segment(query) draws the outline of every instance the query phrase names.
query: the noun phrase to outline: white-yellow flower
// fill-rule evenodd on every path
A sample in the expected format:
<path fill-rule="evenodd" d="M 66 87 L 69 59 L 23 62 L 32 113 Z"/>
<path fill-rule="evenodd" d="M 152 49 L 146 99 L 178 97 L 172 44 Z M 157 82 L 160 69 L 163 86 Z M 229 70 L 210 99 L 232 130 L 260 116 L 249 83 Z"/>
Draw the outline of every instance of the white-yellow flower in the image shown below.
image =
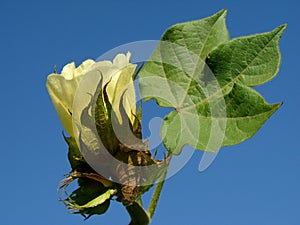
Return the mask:
<path fill-rule="evenodd" d="M 132 84 L 132 76 L 135 70 L 136 65 L 129 62 L 131 54 L 127 53 L 126 55 L 122 54 L 118 54 L 113 61 L 106 61 L 94 62 L 93 60 L 89 59 L 83 62 L 77 69 L 74 62 L 70 63 L 65 66 L 60 74 L 53 73 L 48 76 L 46 85 L 50 96 L 57 113 L 64 128 L 71 136 L 74 136 L 73 132 L 72 117 L 72 110 L 75 93 L 82 78 L 88 73 L 94 71 L 98 71 L 100 76 L 103 78 L 103 84 L 109 83 L 107 87 L 107 92 L 108 98 L 121 124 L 122 120 L 119 111 L 120 98 L 124 90 L 126 89 L 124 107 L 126 112 L 132 123 L 135 119 L 134 115 L 136 111 L 136 107 L 135 90 Z"/>

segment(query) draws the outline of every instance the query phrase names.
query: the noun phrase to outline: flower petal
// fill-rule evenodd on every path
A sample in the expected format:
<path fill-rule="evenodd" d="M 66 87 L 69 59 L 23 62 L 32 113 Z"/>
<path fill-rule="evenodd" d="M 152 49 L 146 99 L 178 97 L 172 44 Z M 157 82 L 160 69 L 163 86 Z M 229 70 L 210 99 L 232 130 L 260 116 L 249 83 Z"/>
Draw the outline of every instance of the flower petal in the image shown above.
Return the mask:
<path fill-rule="evenodd" d="M 124 69 L 123 68 L 128 66 L 129 64 L 130 66 L 130 60 L 131 54 L 129 51 L 126 55 L 122 54 L 118 54 L 115 58 L 114 57 L 113 64 L 120 69 Z"/>
<path fill-rule="evenodd" d="M 94 64 L 94 60 L 88 59 L 81 64 L 78 68 L 75 68 L 75 63 L 73 62 L 66 65 L 63 69 L 61 74 L 57 74 L 53 73 L 48 76 L 46 86 L 54 106 L 62 124 L 66 131 L 72 136 L 73 136 L 72 116 L 71 115 L 72 107 L 76 90 L 83 75 L 89 70 L 90 66 Z"/>
<path fill-rule="evenodd" d="M 136 112 L 136 97 L 135 90 L 132 78 L 132 76 L 135 70 L 136 66 L 135 64 L 131 64 L 121 70 L 121 72 L 116 74 L 108 85 L 107 88 L 107 93 L 110 101 L 118 119 L 120 124 L 122 124 L 122 120 L 119 108 L 122 95 L 124 94 L 124 100 L 123 104 L 127 115 L 132 123 L 132 125 L 135 119 L 134 115 Z"/>

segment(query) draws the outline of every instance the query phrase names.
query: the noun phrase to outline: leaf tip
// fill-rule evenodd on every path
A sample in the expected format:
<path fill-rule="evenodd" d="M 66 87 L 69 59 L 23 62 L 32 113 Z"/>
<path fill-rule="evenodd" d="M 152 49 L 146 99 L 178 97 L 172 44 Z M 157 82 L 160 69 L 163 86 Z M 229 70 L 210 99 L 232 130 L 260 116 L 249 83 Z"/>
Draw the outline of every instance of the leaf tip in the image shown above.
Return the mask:
<path fill-rule="evenodd" d="M 277 103 L 272 106 L 274 106 L 273 111 L 274 112 L 276 112 L 283 104 L 283 102 L 279 102 L 281 103 Z"/>
<path fill-rule="evenodd" d="M 283 29 L 286 29 L 288 24 L 289 23 L 285 23 L 280 26 L 279 27 Z"/>
<path fill-rule="evenodd" d="M 285 31 L 287 27 L 288 24 L 286 23 L 284 24 L 280 26 L 279 25 L 280 30 Z"/>
<path fill-rule="evenodd" d="M 287 27 L 287 23 L 286 23 L 282 25 L 281 25 L 273 30 L 275 31 L 273 32 L 278 32 L 276 33 L 280 34 L 280 37 L 286 29 Z"/>
<path fill-rule="evenodd" d="M 226 17 L 227 13 L 228 10 L 225 8 L 216 13 L 216 15 L 219 15 L 221 17 L 222 16 Z"/>

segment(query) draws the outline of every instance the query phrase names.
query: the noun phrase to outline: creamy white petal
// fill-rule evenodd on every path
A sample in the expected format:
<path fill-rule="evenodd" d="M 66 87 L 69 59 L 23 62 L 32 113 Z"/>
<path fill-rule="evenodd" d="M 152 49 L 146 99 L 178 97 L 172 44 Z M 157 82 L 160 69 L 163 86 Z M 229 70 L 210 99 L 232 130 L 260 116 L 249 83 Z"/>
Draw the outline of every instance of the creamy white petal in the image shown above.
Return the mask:
<path fill-rule="evenodd" d="M 108 96 L 112 105 L 113 109 L 116 113 L 118 119 L 121 124 L 122 122 L 121 115 L 119 109 L 119 107 L 122 95 L 124 94 L 124 100 L 123 104 L 127 115 L 132 123 L 132 125 L 135 119 L 135 118 L 133 114 L 136 114 L 136 98 L 134 86 L 132 78 L 132 76 L 135 70 L 136 66 L 136 65 L 132 64 L 122 69 L 120 73 L 115 76 L 113 76 L 113 78 L 109 84 L 108 83 L 107 90 Z"/>
<path fill-rule="evenodd" d="M 120 98 L 125 91 L 124 98 L 124 102 L 123 102 L 126 113 L 133 124 L 135 118 L 133 114 L 136 114 L 136 99 L 135 90 L 133 84 L 132 76 L 137 65 L 129 63 L 131 54 L 129 52 L 126 54 L 119 54 L 114 58 L 113 62 L 108 61 L 94 62 L 93 60 L 89 59 L 83 62 L 77 69 L 74 62 L 67 64 L 63 69 L 61 74 L 50 74 L 47 79 L 47 88 L 52 101 L 63 126 L 68 133 L 73 137 L 72 113 L 74 98 L 76 91 L 83 76 L 88 76 L 89 72 L 93 74 L 93 76 L 98 76 L 103 78 L 103 86 L 109 82 L 107 92 L 110 103 L 111 103 L 120 123 L 122 123 L 121 116 L 119 110 Z"/>
<path fill-rule="evenodd" d="M 66 131 L 73 137 L 73 132 L 71 112 L 75 93 L 80 81 L 89 68 L 94 62 L 93 60 L 86 60 L 77 68 L 75 68 L 75 63 L 73 62 L 66 65 L 63 69 L 61 74 L 55 74 L 53 73 L 48 76 L 46 86 L 54 106 L 62 124 Z"/>
<path fill-rule="evenodd" d="M 84 75 L 90 68 L 94 63 L 95 65 L 95 61 L 90 59 L 89 59 L 87 60 L 86 60 L 78 67 L 74 70 L 74 72 L 73 76 L 76 77 Z"/>
<path fill-rule="evenodd" d="M 75 64 L 76 63 L 72 62 L 64 66 L 62 70 L 61 75 L 62 76 L 66 79 L 69 80 L 71 80 L 74 76 Z"/>
<path fill-rule="evenodd" d="M 128 66 L 130 64 L 130 60 L 131 54 L 129 51 L 126 55 L 122 54 L 119 54 L 114 58 L 113 63 L 114 65 L 120 69 L 121 69 Z"/>

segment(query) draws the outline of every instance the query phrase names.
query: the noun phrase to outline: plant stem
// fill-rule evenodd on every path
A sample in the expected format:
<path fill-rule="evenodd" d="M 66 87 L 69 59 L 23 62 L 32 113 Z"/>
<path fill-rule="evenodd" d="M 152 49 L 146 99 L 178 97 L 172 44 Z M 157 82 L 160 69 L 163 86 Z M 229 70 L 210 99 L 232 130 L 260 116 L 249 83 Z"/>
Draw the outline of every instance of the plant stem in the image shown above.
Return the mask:
<path fill-rule="evenodd" d="M 151 220 L 155 212 L 158 202 L 160 196 L 165 180 L 166 177 L 168 172 L 169 167 L 169 163 L 171 159 L 171 154 L 168 158 L 168 166 L 164 172 L 159 180 L 155 189 L 152 197 L 151 200 L 149 207 L 147 211 L 150 219 Z"/>

